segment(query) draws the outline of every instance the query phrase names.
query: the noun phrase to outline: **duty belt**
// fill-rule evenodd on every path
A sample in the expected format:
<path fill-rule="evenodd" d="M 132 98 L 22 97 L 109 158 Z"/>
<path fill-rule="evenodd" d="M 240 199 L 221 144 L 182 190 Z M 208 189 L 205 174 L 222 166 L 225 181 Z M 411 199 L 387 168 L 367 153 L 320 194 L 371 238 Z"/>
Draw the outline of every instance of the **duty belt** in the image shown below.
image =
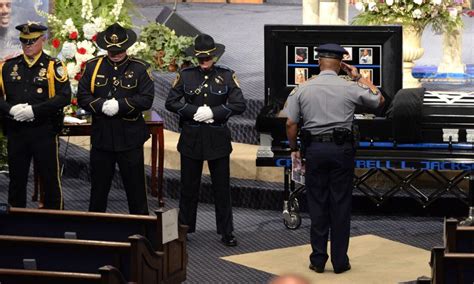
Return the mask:
<path fill-rule="evenodd" d="M 328 134 L 324 134 L 312 135 L 311 138 L 311 142 L 334 142 L 334 139 L 332 134 L 326 133 Z"/>

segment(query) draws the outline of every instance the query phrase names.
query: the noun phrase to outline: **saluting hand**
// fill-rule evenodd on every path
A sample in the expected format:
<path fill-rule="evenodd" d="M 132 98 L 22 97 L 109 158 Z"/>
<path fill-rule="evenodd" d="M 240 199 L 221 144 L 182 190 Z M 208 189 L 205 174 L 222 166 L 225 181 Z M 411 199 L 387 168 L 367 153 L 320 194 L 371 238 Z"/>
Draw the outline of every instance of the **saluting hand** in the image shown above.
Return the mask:
<path fill-rule="evenodd" d="M 344 62 L 341 62 L 341 67 L 351 78 L 355 79 L 359 77 L 360 77 L 360 75 L 356 67 L 348 64 Z"/>

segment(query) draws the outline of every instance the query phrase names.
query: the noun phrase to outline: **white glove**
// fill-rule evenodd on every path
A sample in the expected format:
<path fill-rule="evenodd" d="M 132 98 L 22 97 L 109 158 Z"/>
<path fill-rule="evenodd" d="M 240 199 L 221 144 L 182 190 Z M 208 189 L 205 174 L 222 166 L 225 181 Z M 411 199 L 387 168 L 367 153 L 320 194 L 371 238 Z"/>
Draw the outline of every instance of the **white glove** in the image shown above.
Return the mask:
<path fill-rule="evenodd" d="M 19 110 L 14 117 L 14 119 L 21 122 L 26 121 L 30 121 L 34 120 L 34 114 L 31 105 L 28 105 Z"/>
<path fill-rule="evenodd" d="M 10 115 L 14 117 L 16 116 L 14 115 L 17 115 L 19 111 L 28 105 L 27 103 L 23 104 L 19 104 L 12 106 L 9 112 Z"/>
<path fill-rule="evenodd" d="M 214 122 L 214 119 L 209 119 L 205 121 L 204 122 L 209 124 Z"/>
<path fill-rule="evenodd" d="M 202 122 L 209 120 L 213 118 L 213 113 L 209 106 L 202 106 L 198 108 L 193 118 L 195 121 Z"/>
<path fill-rule="evenodd" d="M 118 113 L 119 107 L 118 101 L 114 98 L 109 100 L 108 100 L 104 103 L 102 108 L 102 112 L 109 116 L 113 116 Z"/>

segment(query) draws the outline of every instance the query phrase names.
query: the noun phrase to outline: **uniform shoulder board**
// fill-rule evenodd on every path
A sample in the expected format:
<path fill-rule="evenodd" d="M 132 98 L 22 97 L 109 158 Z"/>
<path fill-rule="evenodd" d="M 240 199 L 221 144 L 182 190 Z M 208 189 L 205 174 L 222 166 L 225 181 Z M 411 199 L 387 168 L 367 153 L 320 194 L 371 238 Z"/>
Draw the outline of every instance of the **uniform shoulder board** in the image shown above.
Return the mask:
<path fill-rule="evenodd" d="M 228 71 L 233 72 L 233 70 L 228 67 L 224 65 L 215 65 L 215 67 Z"/>
<path fill-rule="evenodd" d="M 86 64 L 99 60 L 101 58 L 103 58 L 107 55 L 100 55 L 102 56 L 98 56 L 88 60 L 87 62 L 86 60 Z"/>
<path fill-rule="evenodd" d="M 186 71 L 190 71 L 198 67 L 199 66 L 191 66 L 183 68 L 180 70 L 181 73 Z"/>
<path fill-rule="evenodd" d="M 136 62 L 144 66 L 148 69 L 150 66 L 151 65 L 147 62 L 141 59 L 133 57 L 130 57 L 130 59 L 132 62 Z"/>
<path fill-rule="evenodd" d="M 19 54 L 21 55 L 17 55 L 17 56 L 6 59 L 5 62 L 11 61 L 16 59 L 20 59 L 18 58 L 23 57 L 23 54 Z"/>

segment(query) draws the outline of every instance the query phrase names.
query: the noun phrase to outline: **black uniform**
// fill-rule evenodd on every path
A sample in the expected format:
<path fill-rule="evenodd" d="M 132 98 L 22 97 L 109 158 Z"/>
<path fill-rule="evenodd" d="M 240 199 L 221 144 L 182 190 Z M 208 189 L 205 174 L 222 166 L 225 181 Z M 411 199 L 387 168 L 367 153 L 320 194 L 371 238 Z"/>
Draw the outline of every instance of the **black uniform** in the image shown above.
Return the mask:
<path fill-rule="evenodd" d="M 181 154 L 181 190 L 179 222 L 189 226 L 188 232 L 195 232 L 197 207 L 203 161 L 207 160 L 211 174 L 212 184 L 215 198 L 217 233 L 225 235 L 230 234 L 233 230 L 232 212 L 229 179 L 229 156 L 232 150 L 231 143 L 231 135 L 226 123 L 230 116 L 242 113 L 246 108 L 242 92 L 232 70 L 214 65 L 210 71 L 204 71 L 199 67 L 194 67 L 182 70 L 175 81 L 165 104 L 167 109 L 180 115 L 181 135 L 178 144 L 178 150 Z M 213 113 L 213 123 L 199 122 L 192 120 L 199 106 L 209 106 Z"/>
<path fill-rule="evenodd" d="M 63 200 L 60 179 L 58 153 L 58 132 L 63 119 L 61 114 L 63 107 L 69 104 L 71 95 L 70 86 L 64 66 L 60 61 L 42 53 L 35 63 L 30 67 L 22 54 L 3 63 L 1 75 L 2 93 L 0 97 L 0 108 L 4 117 L 5 128 L 8 138 L 8 160 L 10 176 L 9 197 L 9 203 L 16 207 L 26 207 L 26 188 L 30 163 L 33 156 L 37 164 L 39 173 L 41 177 L 44 190 L 44 208 L 53 209 L 63 209 Z M 27 103 L 33 107 L 34 120 L 30 122 L 23 122 L 15 121 L 9 114 L 11 107 L 23 103 Z"/>
<path fill-rule="evenodd" d="M 148 214 L 148 210 L 145 183 L 143 145 L 150 135 L 141 112 L 148 109 L 152 106 L 154 95 L 154 85 L 149 73 L 149 65 L 138 59 L 127 57 L 122 61 L 117 63 L 111 61 L 106 57 L 102 56 L 92 59 L 87 63 L 82 77 L 79 83 L 78 96 L 78 104 L 93 115 L 91 140 L 92 148 L 90 154 L 92 185 L 89 211 L 106 212 L 107 199 L 115 169 L 115 164 L 118 163 L 127 196 L 130 214 Z M 119 112 L 110 118 L 102 112 L 102 107 L 105 101 L 114 97 L 119 102 Z"/>

